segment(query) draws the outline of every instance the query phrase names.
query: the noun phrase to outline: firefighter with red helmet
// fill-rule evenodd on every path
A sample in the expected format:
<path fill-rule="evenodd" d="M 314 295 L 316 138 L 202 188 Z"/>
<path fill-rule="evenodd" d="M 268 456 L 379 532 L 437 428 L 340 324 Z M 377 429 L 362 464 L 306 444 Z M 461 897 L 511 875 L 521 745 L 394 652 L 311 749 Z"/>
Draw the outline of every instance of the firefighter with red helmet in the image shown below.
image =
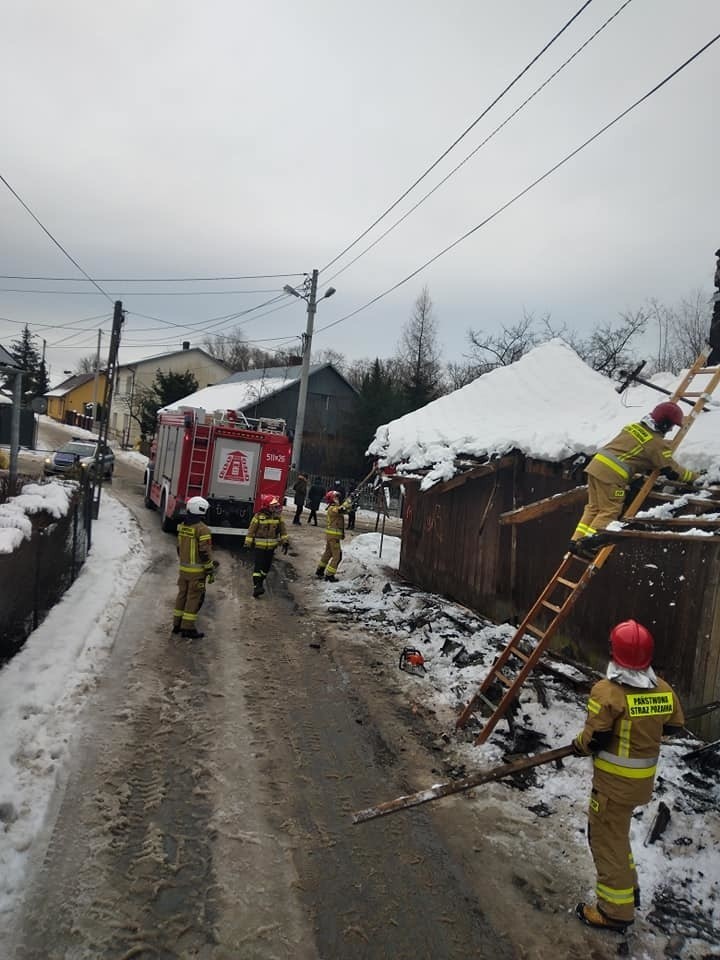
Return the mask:
<path fill-rule="evenodd" d="M 282 504 L 277 495 L 263 494 L 260 498 L 260 509 L 252 518 L 245 540 L 245 546 L 254 549 L 253 596 L 258 599 L 265 591 L 264 583 L 272 565 L 275 549 L 280 545 L 286 555 L 289 547 L 289 540 L 284 521 L 281 516 Z"/>
<path fill-rule="evenodd" d="M 616 625 L 610 633 L 610 660 L 605 677 L 592 687 L 587 706 L 587 718 L 583 729 L 572 743 L 577 755 L 593 755 L 593 779 L 588 815 L 588 839 L 597 874 L 596 906 L 578 903 L 575 914 L 587 925 L 622 932 L 633 922 L 635 909 L 639 904 L 639 886 L 629 838 L 631 820 L 634 808 L 651 800 L 662 734 L 670 728 L 681 727 L 685 722 L 681 705 L 675 692 L 667 682 L 657 677 L 651 666 L 654 646 L 653 637 L 643 625 L 632 619 Z"/>
<path fill-rule="evenodd" d="M 186 517 L 177 527 L 177 554 L 179 559 L 178 592 L 173 613 L 173 634 L 180 633 L 182 637 L 190 639 L 201 639 L 205 634 L 197 631 L 197 622 L 198 612 L 204 602 L 206 584 L 214 580 L 214 564 L 212 558 L 212 542 L 211 533 L 203 518 L 208 512 L 210 505 L 205 498 L 198 496 L 189 499 L 186 505 Z"/>
<path fill-rule="evenodd" d="M 326 541 L 324 551 L 318 563 L 315 576 L 319 579 L 323 578 L 327 581 L 333 582 L 337 579 L 335 575 L 342 559 L 342 553 L 340 542 L 345 537 L 345 513 L 351 509 L 352 505 L 351 500 L 342 500 L 341 495 L 337 490 L 329 490 L 323 498 L 328 505 L 326 512 Z"/>
<path fill-rule="evenodd" d="M 620 433 L 596 453 L 586 468 L 588 487 L 588 501 L 581 518 L 571 538 L 571 543 L 593 535 L 606 527 L 621 515 L 626 492 L 634 474 L 658 468 L 668 477 L 691 483 L 697 475 L 674 460 L 672 448 L 664 438 L 669 431 L 683 424 L 683 413 L 676 403 L 668 401 L 659 404 L 639 422 L 626 425 Z M 578 546 L 570 548 L 578 552 Z"/>

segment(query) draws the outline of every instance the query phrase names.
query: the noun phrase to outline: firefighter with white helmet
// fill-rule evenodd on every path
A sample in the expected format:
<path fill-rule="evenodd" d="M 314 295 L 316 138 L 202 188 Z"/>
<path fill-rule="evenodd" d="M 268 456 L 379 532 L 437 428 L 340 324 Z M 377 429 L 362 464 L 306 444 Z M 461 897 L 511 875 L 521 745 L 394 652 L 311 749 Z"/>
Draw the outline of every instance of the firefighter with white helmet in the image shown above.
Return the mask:
<path fill-rule="evenodd" d="M 575 913 L 586 925 L 623 932 L 633 921 L 635 908 L 639 905 L 639 886 L 629 839 L 630 825 L 634 807 L 648 803 L 651 799 L 662 734 L 667 728 L 680 727 L 686 722 L 676 693 L 666 681 L 657 677 L 651 666 L 654 646 L 653 637 L 643 625 L 633 619 L 615 625 L 610 634 L 610 659 L 605 678 L 593 685 L 588 702 L 585 726 L 573 742 L 574 751 L 581 756 L 593 755 L 593 779 L 588 815 L 588 838 L 597 873 L 596 906 L 578 902 Z"/>
<path fill-rule="evenodd" d="M 254 549 L 253 596 L 258 599 L 265 591 L 264 583 L 272 565 L 275 549 L 280 545 L 286 555 L 289 547 L 289 539 L 284 522 L 281 516 L 282 505 L 280 500 L 276 495 L 264 494 L 260 498 L 260 509 L 252 518 L 245 540 L 245 546 Z"/>
<path fill-rule="evenodd" d="M 200 639 L 205 635 L 197 630 L 198 611 L 204 602 L 206 583 L 214 581 L 214 565 L 212 557 L 212 540 L 210 530 L 203 520 L 211 507 L 204 497 L 196 496 L 189 499 L 186 505 L 186 517 L 177 527 L 177 554 L 179 559 L 178 592 L 173 615 L 173 625 L 172 632 L 189 639 Z"/>
<path fill-rule="evenodd" d="M 353 506 L 350 500 L 341 501 L 341 494 L 336 490 L 329 490 L 323 498 L 328 505 L 326 512 L 326 542 L 324 551 L 319 561 L 315 574 L 317 578 L 332 582 L 337 581 L 335 575 L 342 559 L 342 553 L 340 542 L 345 537 L 345 522 L 344 515 Z"/>
<path fill-rule="evenodd" d="M 626 491 L 634 475 L 658 468 L 669 477 L 691 483 L 698 475 L 673 460 L 673 449 L 664 438 L 669 431 L 683 424 L 683 414 L 677 403 L 667 401 L 659 404 L 637 423 L 627 424 L 621 432 L 595 454 L 585 470 L 588 481 L 588 501 L 581 518 L 571 538 L 571 551 L 582 552 L 583 538 L 592 536 L 618 518 L 622 512 Z"/>

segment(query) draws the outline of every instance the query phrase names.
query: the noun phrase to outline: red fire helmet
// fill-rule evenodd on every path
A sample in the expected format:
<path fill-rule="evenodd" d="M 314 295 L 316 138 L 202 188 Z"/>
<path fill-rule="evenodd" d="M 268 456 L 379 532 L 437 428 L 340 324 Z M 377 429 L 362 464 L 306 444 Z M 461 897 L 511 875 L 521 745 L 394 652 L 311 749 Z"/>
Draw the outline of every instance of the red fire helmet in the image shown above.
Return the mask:
<path fill-rule="evenodd" d="M 612 659 L 619 665 L 628 669 L 643 670 L 650 666 L 652 660 L 654 648 L 654 639 L 648 629 L 636 621 L 631 619 L 617 624 L 610 633 L 610 645 Z"/>
<path fill-rule="evenodd" d="M 339 501 L 340 495 L 338 491 L 334 490 L 329 490 L 325 495 L 324 499 L 326 503 L 331 504 Z"/>
<path fill-rule="evenodd" d="M 681 426 L 683 422 L 683 414 L 679 405 L 673 402 L 668 401 L 658 404 L 651 412 L 651 417 L 658 425 L 665 424 L 669 424 L 673 426 Z"/>
<path fill-rule="evenodd" d="M 280 502 L 277 496 L 269 494 L 263 494 L 260 498 L 260 506 L 261 510 L 268 511 L 278 508 L 280 506 Z"/>

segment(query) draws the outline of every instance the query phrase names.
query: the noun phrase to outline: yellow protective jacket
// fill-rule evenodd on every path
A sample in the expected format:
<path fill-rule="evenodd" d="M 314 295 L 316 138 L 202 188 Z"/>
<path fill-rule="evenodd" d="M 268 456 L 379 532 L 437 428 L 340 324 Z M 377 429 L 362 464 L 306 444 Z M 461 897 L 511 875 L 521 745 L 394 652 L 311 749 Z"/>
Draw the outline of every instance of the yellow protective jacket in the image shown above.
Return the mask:
<path fill-rule="evenodd" d="M 245 538 L 245 545 L 250 548 L 254 547 L 271 550 L 276 548 L 279 544 L 288 541 L 288 536 L 283 519 L 261 511 L 253 516 L 248 532 Z"/>
<path fill-rule="evenodd" d="M 351 501 L 347 499 L 341 504 L 333 504 L 328 507 L 326 513 L 326 536 L 329 538 L 340 539 L 344 538 L 345 527 L 344 514 L 351 508 Z"/>
<path fill-rule="evenodd" d="M 675 692 L 667 682 L 658 678 L 654 687 L 647 689 L 639 688 L 604 678 L 593 686 L 588 702 L 585 726 L 574 742 L 581 752 L 593 755 L 594 774 L 593 785 L 598 791 L 616 802 L 633 806 L 648 803 L 651 798 L 662 734 L 664 726 L 681 726 L 685 723 L 682 708 Z"/>
<path fill-rule="evenodd" d="M 185 521 L 179 524 L 177 530 L 177 552 L 180 563 L 180 573 L 204 575 L 213 570 L 211 532 L 207 525 L 201 521 L 194 523 Z"/>
<path fill-rule="evenodd" d="M 600 482 L 627 485 L 635 473 L 640 473 L 655 469 L 671 469 L 683 482 L 690 482 L 697 476 L 694 472 L 683 467 L 673 459 L 671 447 L 659 432 L 652 430 L 644 423 L 632 423 L 625 426 L 617 436 L 597 452 L 585 470 Z"/>

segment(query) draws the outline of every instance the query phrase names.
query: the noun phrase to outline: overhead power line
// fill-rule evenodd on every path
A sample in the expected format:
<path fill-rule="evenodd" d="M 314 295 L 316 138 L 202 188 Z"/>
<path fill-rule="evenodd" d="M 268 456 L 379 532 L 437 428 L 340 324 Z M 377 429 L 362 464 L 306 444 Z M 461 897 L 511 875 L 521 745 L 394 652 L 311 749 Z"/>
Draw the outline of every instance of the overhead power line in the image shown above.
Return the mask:
<path fill-rule="evenodd" d="M 626 0 L 619 8 L 593 32 L 583 44 L 552 73 L 548 76 L 544 82 L 539 86 L 459 163 L 429 191 L 371 243 L 346 264 L 324 281 L 330 283 L 343 273 L 377 245 L 414 212 L 456 173 L 508 124 L 516 116 L 547 86 L 627 7 L 632 0 Z"/>
<path fill-rule="evenodd" d="M 404 192 L 359 235 L 319 271 L 321 275 L 362 239 L 402 201 L 454 148 L 487 114 L 524 75 L 581 14 L 590 4 L 593 0 L 586 0 L 571 18 L 564 25 L 542 48 L 533 58 L 495 98 L 482 112 L 443 152 Z"/>
<path fill-rule="evenodd" d="M 98 291 L 112 303 L 112 299 L 100 286 L 68 252 L 45 226 L 4 177 L 0 173 L 0 180 L 7 188 L 48 237 L 77 269 L 82 273 L 87 280 L 95 286 Z"/>
<path fill-rule="evenodd" d="M 270 289 L 238 290 L 184 291 L 120 291 L 112 292 L 108 295 L 117 299 L 127 296 L 213 296 L 226 295 L 279 293 L 277 288 Z M 0 288 L 0 293 L 41 294 L 63 295 L 76 297 L 86 295 L 96 296 L 95 291 L 60 290 L 24 288 Z"/>
<path fill-rule="evenodd" d="M 96 278 L 98 282 L 109 283 L 171 283 L 230 281 L 258 279 L 277 279 L 306 276 L 307 274 L 300 272 L 253 275 L 238 275 L 194 277 L 142 278 Z M 75 277 L 46 276 L 8 275 L 0 275 L 0 279 L 5 280 L 50 281 L 75 282 L 80 283 L 87 282 L 83 279 Z"/>
<path fill-rule="evenodd" d="M 720 32 L 698 50 L 656 85 L 559 161 L 479 223 L 429 259 L 401 280 L 350 313 L 317 329 L 316 334 L 335 326 L 357 315 L 382 299 L 407 282 L 479 230 L 485 226 L 577 155 L 640 105 L 656 93 L 720 39 Z"/>

